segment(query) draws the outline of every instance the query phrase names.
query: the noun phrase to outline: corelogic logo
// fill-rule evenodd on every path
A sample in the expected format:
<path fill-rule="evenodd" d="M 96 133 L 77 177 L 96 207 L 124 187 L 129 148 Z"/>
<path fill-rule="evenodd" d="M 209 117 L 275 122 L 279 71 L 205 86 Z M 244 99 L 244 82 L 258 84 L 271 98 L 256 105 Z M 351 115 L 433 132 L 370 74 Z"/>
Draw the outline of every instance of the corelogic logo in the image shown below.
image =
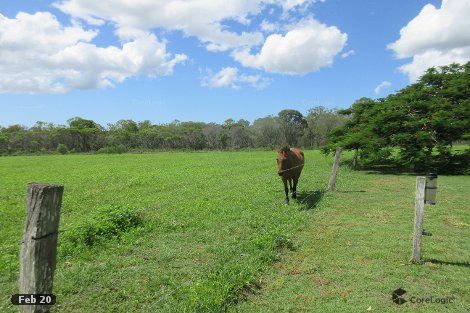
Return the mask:
<path fill-rule="evenodd" d="M 397 288 L 399 289 L 394 290 L 392 294 L 392 301 L 397 304 L 400 305 L 401 305 L 408 301 L 404 298 L 404 297 L 407 291 L 402 288 Z"/>
<path fill-rule="evenodd" d="M 416 303 L 421 304 L 451 304 L 455 303 L 455 297 L 438 297 L 434 296 L 426 297 L 419 297 L 413 296 L 405 298 L 407 291 L 402 288 L 397 288 L 399 289 L 394 290 L 392 294 L 392 301 L 398 305 L 401 305 L 407 302 L 414 304 Z"/>

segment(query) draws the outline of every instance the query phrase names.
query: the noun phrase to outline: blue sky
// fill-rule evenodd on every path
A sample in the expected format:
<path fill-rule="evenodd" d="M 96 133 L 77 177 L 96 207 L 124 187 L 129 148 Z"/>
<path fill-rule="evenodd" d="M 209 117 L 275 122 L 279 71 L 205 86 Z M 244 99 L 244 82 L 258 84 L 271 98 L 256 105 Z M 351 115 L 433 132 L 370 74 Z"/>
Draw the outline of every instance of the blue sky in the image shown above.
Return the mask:
<path fill-rule="evenodd" d="M 65 125 L 69 118 L 77 116 L 93 120 L 104 126 L 122 119 L 149 120 L 154 124 L 168 123 L 174 120 L 214 122 L 221 123 L 228 118 L 253 120 L 269 115 L 275 115 L 284 108 L 296 109 L 305 114 L 312 107 L 346 108 L 361 97 L 381 98 L 416 80 L 426 68 L 456 62 L 464 63 L 470 59 L 470 3 L 465 0 L 426 1 L 330 0 L 210 0 L 162 1 L 142 0 L 138 2 L 122 0 L 102 1 L 77 0 L 44 1 L 32 0 L 1 0 L 0 9 L 0 126 L 18 124 L 32 126 L 37 120 Z"/>

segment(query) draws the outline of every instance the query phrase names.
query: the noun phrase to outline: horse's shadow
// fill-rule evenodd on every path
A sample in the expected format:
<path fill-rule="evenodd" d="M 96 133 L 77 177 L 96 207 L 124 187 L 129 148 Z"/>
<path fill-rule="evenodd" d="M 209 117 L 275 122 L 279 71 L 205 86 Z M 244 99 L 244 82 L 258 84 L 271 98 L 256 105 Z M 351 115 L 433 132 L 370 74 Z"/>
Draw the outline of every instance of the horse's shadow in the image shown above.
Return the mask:
<path fill-rule="evenodd" d="M 315 208 L 321 200 L 323 197 L 326 191 L 324 190 L 312 190 L 310 191 L 303 191 L 298 193 L 297 196 L 297 203 L 301 205 L 301 210 L 310 210 Z"/>

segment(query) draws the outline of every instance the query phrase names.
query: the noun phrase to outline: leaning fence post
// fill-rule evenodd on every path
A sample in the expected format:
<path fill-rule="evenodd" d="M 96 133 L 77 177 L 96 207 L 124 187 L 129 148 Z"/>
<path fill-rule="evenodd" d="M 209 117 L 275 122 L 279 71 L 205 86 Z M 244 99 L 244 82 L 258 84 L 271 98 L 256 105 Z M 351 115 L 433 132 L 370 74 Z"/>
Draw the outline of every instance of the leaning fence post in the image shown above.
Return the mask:
<path fill-rule="evenodd" d="M 26 213 L 27 213 L 20 255 L 20 294 L 52 294 L 53 278 L 56 265 L 56 253 L 61 202 L 63 193 L 63 186 L 55 185 L 33 183 L 29 183 L 27 188 Z M 49 306 L 41 305 L 22 305 L 19 312 L 49 312 Z"/>
<path fill-rule="evenodd" d="M 414 224 L 413 247 L 411 261 L 417 263 L 421 262 L 421 245 L 423 230 L 424 205 L 425 193 L 426 177 L 422 176 L 418 176 L 416 179 L 416 188 L 415 211 Z"/>
<path fill-rule="evenodd" d="M 335 159 L 333 164 L 332 173 L 330 177 L 327 190 L 330 192 L 334 190 L 336 182 L 337 174 L 339 166 L 341 156 L 342 148 L 337 146 L 335 154 Z"/>

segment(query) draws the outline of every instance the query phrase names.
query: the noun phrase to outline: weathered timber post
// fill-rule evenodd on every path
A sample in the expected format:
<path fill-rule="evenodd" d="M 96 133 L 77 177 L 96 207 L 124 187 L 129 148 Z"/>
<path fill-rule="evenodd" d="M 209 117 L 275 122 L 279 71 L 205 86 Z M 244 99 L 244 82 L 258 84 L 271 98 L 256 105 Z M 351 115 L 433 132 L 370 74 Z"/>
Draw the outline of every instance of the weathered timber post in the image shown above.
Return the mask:
<path fill-rule="evenodd" d="M 56 254 L 58 234 L 59 218 L 63 192 L 63 186 L 33 183 L 28 183 L 27 193 L 26 208 L 27 213 L 20 256 L 20 294 L 52 294 L 53 281 L 53 277 L 56 265 Z M 20 305 L 20 312 L 29 313 L 50 312 L 50 306 L 44 305 Z"/>
<path fill-rule="evenodd" d="M 426 177 L 418 176 L 416 179 L 416 188 L 415 211 L 414 224 L 413 247 L 411 261 L 415 263 L 421 263 L 421 245 L 423 230 L 424 205 L 425 193 Z"/>
<path fill-rule="evenodd" d="M 355 169 L 357 165 L 358 152 L 358 148 L 357 148 L 354 150 L 354 154 L 352 164 L 352 168 Z"/>
<path fill-rule="evenodd" d="M 337 174 L 339 167 L 340 160 L 341 156 L 342 148 L 337 146 L 335 154 L 335 158 L 332 169 L 332 173 L 329 180 L 328 187 L 328 192 L 332 192 L 334 190 L 336 182 Z"/>

